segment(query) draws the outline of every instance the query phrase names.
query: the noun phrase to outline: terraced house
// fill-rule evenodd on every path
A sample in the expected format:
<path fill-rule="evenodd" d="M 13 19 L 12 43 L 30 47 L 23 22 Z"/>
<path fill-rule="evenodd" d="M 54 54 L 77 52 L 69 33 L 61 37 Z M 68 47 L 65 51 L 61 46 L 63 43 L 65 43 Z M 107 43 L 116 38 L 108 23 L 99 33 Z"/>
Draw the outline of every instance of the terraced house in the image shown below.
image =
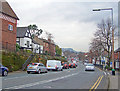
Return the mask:
<path fill-rule="evenodd" d="M 2 49 L 10 50 L 11 51 L 15 51 L 16 47 L 16 38 L 17 24 L 17 20 L 19 20 L 19 19 L 11 7 L 8 3 L 9 2 L 3 1 L 5 2 L 0 2 L 1 6 L 0 4 L 0 19 L 1 25 L 0 26 L 0 30 L 1 34 L 0 32 L 1 36 L 0 34 L 1 39 L 0 37 L 1 41 L 0 39 L 0 45 L 2 45 Z"/>

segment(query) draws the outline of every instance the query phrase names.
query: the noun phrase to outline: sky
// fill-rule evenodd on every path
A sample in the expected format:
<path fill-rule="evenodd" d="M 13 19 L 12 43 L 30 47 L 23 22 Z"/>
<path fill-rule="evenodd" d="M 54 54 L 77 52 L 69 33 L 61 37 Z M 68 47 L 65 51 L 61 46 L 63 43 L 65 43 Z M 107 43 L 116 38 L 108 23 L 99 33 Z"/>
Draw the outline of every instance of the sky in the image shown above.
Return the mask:
<path fill-rule="evenodd" d="M 62 48 L 72 48 L 77 51 L 87 52 L 89 49 L 90 43 L 97 28 L 97 24 L 101 22 L 103 18 L 104 19 L 111 18 L 111 11 L 107 11 L 95 12 L 91 11 L 94 9 L 101 8 L 113 8 L 114 19 L 114 23 L 117 27 L 118 13 L 118 1 L 116 0 L 108 0 L 104 1 L 100 0 L 96 1 L 94 0 L 90 1 L 84 0 L 7 0 L 8 2 L 19 18 L 18 25 L 16 26 L 21 27 L 27 26 L 31 24 L 35 24 L 39 27 L 38 28 L 43 30 L 43 34 L 40 36 L 43 38 L 45 38 L 45 31 L 50 32 L 54 37 L 53 39 L 57 45 L 58 45 Z M 115 43 L 115 48 L 117 48 L 117 40 Z"/>

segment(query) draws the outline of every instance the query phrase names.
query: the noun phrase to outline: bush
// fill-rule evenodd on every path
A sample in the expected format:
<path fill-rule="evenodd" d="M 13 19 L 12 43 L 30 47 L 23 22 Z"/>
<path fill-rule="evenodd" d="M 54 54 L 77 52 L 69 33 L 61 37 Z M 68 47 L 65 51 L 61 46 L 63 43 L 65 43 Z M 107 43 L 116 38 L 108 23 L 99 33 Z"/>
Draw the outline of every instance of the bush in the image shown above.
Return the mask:
<path fill-rule="evenodd" d="M 112 70 L 112 67 L 110 67 L 107 65 L 106 64 L 105 69 Z"/>
<path fill-rule="evenodd" d="M 17 43 L 16 46 L 16 51 L 20 51 L 20 47 Z"/>
<path fill-rule="evenodd" d="M 28 54 L 32 52 L 28 50 L 25 52 L 24 50 L 23 52 L 21 51 L 15 52 L 17 53 L 13 52 L 2 52 L 2 64 L 7 67 L 8 67 L 8 68 L 10 72 L 15 71 L 22 69 L 22 65 L 23 65 L 30 55 L 31 54 Z M 31 64 L 33 62 L 40 62 L 44 64 L 45 66 L 48 59 L 49 61 L 50 59 L 53 60 L 60 60 L 62 62 L 66 62 L 65 58 L 63 57 L 58 56 L 54 56 L 46 55 L 36 54 L 32 61 L 31 60 Z"/>
<path fill-rule="evenodd" d="M 18 53 L 4 52 L 2 54 L 2 64 L 7 67 L 8 67 L 8 68 L 10 72 L 20 70 L 21 69 L 23 64 L 24 64 L 28 57 L 29 56 L 27 56 L 20 52 Z"/>

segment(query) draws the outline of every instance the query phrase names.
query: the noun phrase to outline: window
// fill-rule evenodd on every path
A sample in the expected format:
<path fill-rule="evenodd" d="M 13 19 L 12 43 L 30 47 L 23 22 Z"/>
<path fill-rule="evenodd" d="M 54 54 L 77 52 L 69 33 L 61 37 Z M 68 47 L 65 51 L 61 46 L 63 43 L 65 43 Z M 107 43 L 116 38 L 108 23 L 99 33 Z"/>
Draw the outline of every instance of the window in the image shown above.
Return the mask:
<path fill-rule="evenodd" d="M 8 30 L 13 31 L 13 27 L 10 23 L 8 26 Z"/>
<path fill-rule="evenodd" d="M 46 47 L 48 47 L 48 44 L 46 44 Z"/>
<path fill-rule="evenodd" d="M 45 66 L 43 64 L 39 64 L 39 66 Z"/>
<path fill-rule="evenodd" d="M 30 44 L 28 40 L 27 42 L 27 46 L 28 48 Z"/>

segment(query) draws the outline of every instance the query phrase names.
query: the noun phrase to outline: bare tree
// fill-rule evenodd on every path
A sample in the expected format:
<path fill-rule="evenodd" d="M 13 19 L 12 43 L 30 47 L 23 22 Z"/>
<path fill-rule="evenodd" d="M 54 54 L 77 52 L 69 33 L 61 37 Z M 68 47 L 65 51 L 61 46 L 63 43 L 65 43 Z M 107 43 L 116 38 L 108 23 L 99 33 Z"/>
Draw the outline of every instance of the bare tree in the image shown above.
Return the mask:
<path fill-rule="evenodd" d="M 48 39 L 52 40 L 52 38 L 54 38 L 52 34 L 48 32 L 46 32 L 47 38 Z"/>
<path fill-rule="evenodd" d="M 100 55 L 106 51 L 107 53 L 108 63 L 110 63 L 112 50 L 112 28 L 111 30 L 112 26 L 110 19 L 109 19 L 105 22 L 103 19 L 102 21 L 99 25 L 98 23 L 98 27 L 97 25 L 98 28 L 94 35 L 94 38 L 90 44 L 90 49 L 95 52 L 96 51 L 97 52 L 97 56 L 102 56 Z M 113 28 L 114 30 L 116 29 L 114 28 Z"/>

